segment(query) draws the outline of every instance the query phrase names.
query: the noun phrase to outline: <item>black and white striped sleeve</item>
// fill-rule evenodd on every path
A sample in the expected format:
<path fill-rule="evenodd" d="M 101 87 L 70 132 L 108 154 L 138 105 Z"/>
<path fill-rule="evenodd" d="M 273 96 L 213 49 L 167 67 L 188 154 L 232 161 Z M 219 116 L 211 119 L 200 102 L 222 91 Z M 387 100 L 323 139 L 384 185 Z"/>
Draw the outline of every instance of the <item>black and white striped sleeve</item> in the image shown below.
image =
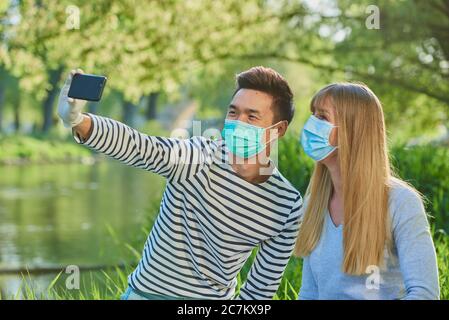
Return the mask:
<path fill-rule="evenodd" d="M 185 139 L 169 138 L 147 135 L 136 130 L 118 121 L 89 113 L 84 113 L 92 119 L 92 132 L 88 139 L 84 141 L 74 132 L 73 136 L 76 142 L 87 146 L 91 149 L 115 159 L 127 165 L 150 171 L 161 175 L 169 179 L 181 179 L 194 174 L 204 165 L 212 160 L 211 155 L 213 151 L 214 143 L 211 141 L 201 137 L 194 137 L 190 139 Z"/>
<path fill-rule="evenodd" d="M 291 213 L 285 223 L 284 229 L 277 235 L 261 243 L 257 254 L 253 264 L 250 270 L 246 281 L 242 287 L 239 295 L 236 299 L 247 300 L 261 300 L 272 299 L 276 292 L 282 279 L 283 273 L 289 260 L 293 250 L 298 232 L 301 219 L 302 198 L 298 196 L 292 209 Z"/>

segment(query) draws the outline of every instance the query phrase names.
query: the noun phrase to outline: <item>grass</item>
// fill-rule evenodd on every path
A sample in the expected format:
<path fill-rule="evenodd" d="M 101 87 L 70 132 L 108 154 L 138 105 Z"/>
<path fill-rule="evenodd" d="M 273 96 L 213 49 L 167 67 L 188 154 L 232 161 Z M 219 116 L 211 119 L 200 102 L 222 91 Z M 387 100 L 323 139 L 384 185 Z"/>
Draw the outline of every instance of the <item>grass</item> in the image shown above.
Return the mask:
<path fill-rule="evenodd" d="M 125 269 L 115 268 L 103 271 L 99 274 L 88 273 L 80 284 L 80 290 L 70 290 L 65 287 L 65 282 L 68 277 L 61 272 L 57 275 L 48 287 L 45 293 L 38 294 L 29 275 L 23 277 L 22 286 L 14 296 L 2 297 L 8 299 L 24 299 L 39 300 L 43 299 L 60 300 L 115 300 L 120 298 L 120 296 L 125 290 L 127 286 L 127 277 L 133 270 L 131 265 L 135 265 L 136 261 Z M 301 284 L 302 260 L 293 256 L 288 264 L 274 300 L 295 300 L 297 298 Z M 441 230 L 434 233 L 434 241 L 436 249 L 438 262 L 440 287 L 441 291 L 441 299 L 445 300 L 449 300 L 449 236 Z M 255 249 L 251 256 L 245 264 L 238 276 L 236 292 L 238 293 L 240 288 L 244 282 L 256 253 Z M 126 247 L 134 252 L 136 250 L 127 243 Z"/>
<path fill-rule="evenodd" d="M 441 299 L 445 300 L 449 300 L 449 235 L 442 231 L 441 231 L 434 235 L 434 241 L 436 249 L 438 266 L 439 272 L 439 279 Z"/>

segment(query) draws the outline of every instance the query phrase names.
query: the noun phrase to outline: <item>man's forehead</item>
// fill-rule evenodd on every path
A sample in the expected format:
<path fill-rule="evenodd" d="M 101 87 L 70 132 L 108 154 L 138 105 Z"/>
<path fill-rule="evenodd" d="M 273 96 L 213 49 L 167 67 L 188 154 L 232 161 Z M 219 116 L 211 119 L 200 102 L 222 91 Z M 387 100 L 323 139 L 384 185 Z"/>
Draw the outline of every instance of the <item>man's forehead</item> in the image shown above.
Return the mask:
<path fill-rule="evenodd" d="M 263 109 L 271 107 L 272 103 L 272 97 L 268 94 L 260 91 L 249 89 L 240 89 L 234 96 L 230 104 L 233 108 L 238 109 L 244 109 L 247 111 L 259 111 Z"/>

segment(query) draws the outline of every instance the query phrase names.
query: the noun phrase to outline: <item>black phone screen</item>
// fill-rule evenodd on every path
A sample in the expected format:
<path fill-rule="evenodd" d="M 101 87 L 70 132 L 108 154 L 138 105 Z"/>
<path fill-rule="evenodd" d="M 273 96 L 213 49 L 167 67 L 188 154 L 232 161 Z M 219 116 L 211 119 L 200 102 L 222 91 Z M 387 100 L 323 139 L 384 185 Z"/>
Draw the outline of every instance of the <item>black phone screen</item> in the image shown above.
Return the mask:
<path fill-rule="evenodd" d="M 107 78 L 103 76 L 94 75 L 88 74 L 81 74 L 77 73 L 73 75 L 71 85 L 68 93 L 68 97 L 84 100 L 93 101 L 100 101 L 103 91 Z"/>

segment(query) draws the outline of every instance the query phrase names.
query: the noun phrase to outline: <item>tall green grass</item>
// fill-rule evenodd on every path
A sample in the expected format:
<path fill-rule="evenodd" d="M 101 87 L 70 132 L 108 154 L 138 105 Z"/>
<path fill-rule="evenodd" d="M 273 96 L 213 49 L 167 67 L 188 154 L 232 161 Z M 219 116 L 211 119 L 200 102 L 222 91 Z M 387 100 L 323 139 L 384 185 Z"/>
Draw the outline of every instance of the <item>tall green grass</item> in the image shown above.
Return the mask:
<path fill-rule="evenodd" d="M 441 294 L 441 299 L 449 300 L 449 237 L 447 233 L 449 226 L 448 220 L 449 208 L 449 150 L 442 147 L 426 146 L 409 148 L 398 146 L 391 149 L 392 162 L 399 176 L 413 184 L 427 199 L 426 208 L 431 217 L 430 222 L 432 226 L 434 241 L 437 253 Z M 120 269 L 106 270 L 98 277 L 87 277 L 79 290 L 66 290 L 59 284 L 64 281 L 60 275 L 52 282 L 45 295 L 36 296 L 31 282 L 24 279 L 24 286 L 21 291 L 23 296 L 6 297 L 8 298 L 43 299 L 118 299 L 127 286 L 127 276 L 140 258 L 140 252 L 146 237 L 154 221 L 154 217 L 157 212 L 159 204 L 155 204 L 149 208 L 148 221 L 145 226 L 133 242 L 125 244 L 116 239 L 118 249 L 128 251 L 124 255 L 129 257 L 130 267 L 124 270 Z M 287 136 L 279 145 L 279 164 L 280 170 L 304 195 L 313 167 L 313 161 L 304 155 L 295 137 Z M 296 299 L 301 285 L 301 275 L 302 263 L 301 259 L 292 257 L 289 262 L 276 295 L 273 299 L 287 300 Z M 257 250 L 255 250 L 238 275 L 237 293 L 245 280 Z M 119 234 L 112 237 L 119 238 Z"/>
<path fill-rule="evenodd" d="M 58 300 L 115 300 L 120 298 L 120 296 L 125 290 L 127 286 L 127 276 L 133 271 L 132 266 L 138 261 L 134 261 L 126 269 L 114 268 L 102 271 L 99 275 L 95 275 L 88 273 L 81 283 L 79 290 L 72 290 L 66 289 L 64 284 L 66 277 L 63 273 L 57 275 L 44 293 L 37 293 L 32 280 L 29 276 L 24 276 L 21 287 L 15 295 L 6 297 L 0 297 L 0 299 L 16 299 L 39 300 L 43 299 Z M 301 284 L 302 264 L 302 260 L 292 256 L 287 266 L 274 300 L 295 300 L 297 298 Z M 434 240 L 438 259 L 439 277 L 441 293 L 441 299 L 445 300 L 449 300 L 449 236 L 441 232 L 434 233 Z M 255 249 L 252 255 L 245 264 L 237 278 L 237 284 L 236 293 L 238 293 L 247 276 L 256 253 Z M 129 245 L 125 245 L 129 250 Z"/>

